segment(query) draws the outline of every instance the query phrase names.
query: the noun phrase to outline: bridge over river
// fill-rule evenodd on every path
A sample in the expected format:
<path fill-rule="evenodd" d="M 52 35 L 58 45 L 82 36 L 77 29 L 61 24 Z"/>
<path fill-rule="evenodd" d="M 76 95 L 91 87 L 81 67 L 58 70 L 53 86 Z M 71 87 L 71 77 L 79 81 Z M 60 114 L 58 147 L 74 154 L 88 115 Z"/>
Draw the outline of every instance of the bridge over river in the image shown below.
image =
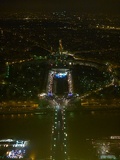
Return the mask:
<path fill-rule="evenodd" d="M 59 95 L 57 96 L 60 98 L 55 99 L 53 99 L 54 109 L 55 109 L 54 116 L 54 120 L 52 128 L 52 151 L 51 149 L 52 155 L 52 159 L 55 160 L 67 160 L 67 139 L 66 124 L 65 107 L 66 106 L 61 105 L 60 100 L 63 101 L 63 97 L 60 96 L 61 93 L 58 88 L 61 88 L 62 90 L 67 92 L 67 97 L 72 96 L 73 92 L 72 76 L 70 70 L 68 69 L 52 69 L 49 71 L 47 87 L 46 89 L 49 97 L 54 95 L 54 93 Z"/>

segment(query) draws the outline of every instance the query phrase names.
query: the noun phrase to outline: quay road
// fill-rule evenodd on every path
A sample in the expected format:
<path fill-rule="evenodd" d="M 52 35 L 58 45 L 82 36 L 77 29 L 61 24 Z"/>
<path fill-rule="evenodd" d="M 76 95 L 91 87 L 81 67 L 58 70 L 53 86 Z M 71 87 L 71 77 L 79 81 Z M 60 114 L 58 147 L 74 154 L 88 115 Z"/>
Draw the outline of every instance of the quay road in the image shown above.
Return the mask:
<path fill-rule="evenodd" d="M 67 139 L 66 126 L 65 111 L 64 107 L 59 105 L 58 103 L 55 107 L 54 124 L 52 127 L 52 160 L 67 160 Z"/>

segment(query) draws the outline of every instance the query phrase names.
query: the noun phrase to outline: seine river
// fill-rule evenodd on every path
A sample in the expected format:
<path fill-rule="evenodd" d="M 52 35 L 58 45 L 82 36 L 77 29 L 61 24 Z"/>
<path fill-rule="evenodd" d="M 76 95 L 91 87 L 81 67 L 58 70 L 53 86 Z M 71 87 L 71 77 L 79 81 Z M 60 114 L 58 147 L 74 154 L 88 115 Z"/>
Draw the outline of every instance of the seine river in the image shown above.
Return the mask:
<path fill-rule="evenodd" d="M 109 112 L 105 111 L 107 112 L 84 113 L 80 112 L 67 112 L 66 114 L 67 130 L 67 151 L 68 159 L 73 160 L 97 160 L 98 158 L 97 153 L 97 149 L 94 147 L 96 142 L 95 141 L 99 139 L 102 142 L 104 138 L 112 136 L 120 136 L 120 113 L 116 112 Z M 29 153 L 29 157 L 32 157 L 33 160 L 43 160 L 50 159 L 51 153 L 51 141 L 53 120 L 53 116 L 50 112 L 50 114 L 40 115 L 35 115 L 31 114 L 29 115 L 24 114 L 24 115 L 0 115 L 0 139 L 9 138 L 21 139 L 25 139 L 30 140 L 29 146 L 28 147 Z"/>
<path fill-rule="evenodd" d="M 98 150 L 99 150 L 99 157 L 100 155 L 100 153 L 103 152 L 103 155 L 106 154 L 110 155 L 116 153 L 117 157 L 119 152 L 120 155 L 120 140 L 116 140 L 111 142 L 109 139 L 109 137 L 114 136 L 119 136 L 120 134 L 120 113 L 116 112 L 109 112 L 105 111 L 107 112 L 86 113 L 82 114 L 83 113 L 72 113 L 74 112 L 69 113 L 67 118 L 68 120 L 68 135 L 69 135 L 68 139 L 69 149 L 69 153 L 68 153 L 71 159 L 84 160 L 98 160 Z M 104 154 L 104 150 L 102 148 L 103 146 L 108 146 L 109 144 L 109 152 Z M 101 148 L 100 151 L 98 148 L 100 148 L 100 146 L 98 145 L 98 141 L 101 143 L 99 143 L 102 147 Z M 114 146 L 110 144 L 114 143 Z M 119 142 L 119 146 L 118 144 Z"/>

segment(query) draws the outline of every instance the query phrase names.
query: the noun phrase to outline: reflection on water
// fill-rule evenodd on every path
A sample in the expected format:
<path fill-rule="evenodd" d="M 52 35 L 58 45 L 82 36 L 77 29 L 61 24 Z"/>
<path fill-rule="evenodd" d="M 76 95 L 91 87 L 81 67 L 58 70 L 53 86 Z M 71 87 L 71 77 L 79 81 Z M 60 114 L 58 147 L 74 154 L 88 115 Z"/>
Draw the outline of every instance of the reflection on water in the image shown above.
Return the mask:
<path fill-rule="evenodd" d="M 25 149 L 13 149 L 15 150 L 12 149 L 8 151 L 7 150 L 6 156 L 7 158 L 16 159 L 20 159 L 25 157 L 26 151 Z"/>
<path fill-rule="evenodd" d="M 77 113 L 71 112 L 67 114 L 68 133 L 68 144 L 69 152 L 68 154 L 70 159 L 83 160 L 90 160 L 109 159 L 119 159 L 120 157 L 120 139 L 119 134 L 120 136 L 120 130 L 119 126 L 120 122 L 120 113 L 114 112 L 103 112 L 87 113 Z M 113 136 L 114 138 L 114 135 L 118 136 L 113 139 L 110 137 Z"/>
<path fill-rule="evenodd" d="M 67 154 L 69 160 L 88 160 L 111 159 L 120 159 L 120 126 L 119 128 L 120 120 L 120 113 L 114 112 L 96 112 L 92 113 L 72 112 L 66 112 L 66 121 L 67 129 L 66 131 L 68 136 L 67 139 Z M 0 115 L 0 139 L 8 138 L 29 139 L 30 143 L 28 148 L 28 152 L 29 157 L 32 157 L 32 160 L 50 159 L 51 153 L 51 146 L 52 146 L 51 142 L 53 119 L 53 115 L 51 114 L 42 115 L 26 114 L 21 114 L 17 115 Z M 114 136 L 118 136 L 114 138 Z"/>
<path fill-rule="evenodd" d="M 8 138 L 23 139 L 29 139 L 30 141 L 28 149 L 29 155 L 29 157 L 31 157 L 35 159 L 45 159 L 49 157 L 50 157 L 51 153 L 50 146 L 51 148 L 51 133 L 52 119 L 52 115 L 36 115 L 30 114 L 28 115 L 24 114 L 20 114 L 18 115 L 6 115 L 8 116 L 2 115 L 0 117 L 0 122 L 1 120 L 0 127 L 1 128 L 0 131 L 1 131 L 0 135 L 0 139 Z"/>

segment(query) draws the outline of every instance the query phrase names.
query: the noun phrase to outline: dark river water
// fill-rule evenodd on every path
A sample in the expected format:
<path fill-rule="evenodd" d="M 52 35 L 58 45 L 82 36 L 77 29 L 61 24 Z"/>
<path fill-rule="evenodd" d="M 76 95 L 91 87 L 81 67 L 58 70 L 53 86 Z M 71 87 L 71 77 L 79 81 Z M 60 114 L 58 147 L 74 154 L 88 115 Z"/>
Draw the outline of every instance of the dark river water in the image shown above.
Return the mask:
<path fill-rule="evenodd" d="M 67 130 L 67 151 L 68 159 L 73 160 L 77 159 L 78 160 L 95 160 L 99 159 L 98 156 L 97 151 L 97 147 L 95 148 L 98 138 L 102 143 L 106 137 L 108 138 L 111 136 L 119 136 L 120 134 L 120 113 L 118 112 L 101 112 L 91 113 L 71 112 L 67 112 L 66 114 Z M 53 116 L 52 114 L 40 115 L 35 115 L 29 114 L 31 115 L 12 115 L 6 116 L 1 115 L 0 118 L 0 139 L 9 138 L 21 139 L 25 139 L 30 140 L 30 141 L 28 148 L 29 152 L 29 157 L 32 157 L 32 160 L 50 159 L 51 154 L 51 145 L 52 147 L 51 141 L 53 120 Z M 114 149 L 114 152 L 110 150 L 110 154 L 115 152 L 119 157 L 118 152 L 120 151 L 115 151 L 117 149 Z M 119 145 L 118 148 L 120 147 Z"/>
<path fill-rule="evenodd" d="M 51 137 L 52 118 L 52 116 L 50 115 L 24 115 L 20 114 L 22 115 L 6 116 L 0 116 L 0 137 L 1 139 L 6 138 L 25 139 L 30 140 L 30 142 L 28 147 L 29 153 L 30 151 L 29 156 L 33 158 L 34 159 L 45 159 L 49 157 L 50 157 Z"/>
<path fill-rule="evenodd" d="M 110 139 L 111 136 L 119 136 L 120 134 L 120 113 L 110 111 L 112 112 L 107 112 L 85 113 L 76 113 L 72 112 L 67 115 L 68 125 L 68 140 L 69 148 L 68 153 L 71 159 L 86 160 L 95 160 L 99 159 L 102 151 L 104 156 L 104 154 L 110 155 L 117 154 L 117 158 L 119 156 L 118 153 L 120 153 L 120 140 L 116 140 L 111 142 Z M 109 143 L 109 151 L 108 153 L 104 153 L 102 149 L 100 149 L 99 144 L 98 146 L 98 141 L 99 141 L 101 146 L 107 146 Z M 97 150 L 102 150 L 100 151 L 99 151 L 99 155 Z M 114 143 L 114 146 L 110 144 Z M 114 152 L 113 149 L 110 148 L 114 148 Z M 119 147 L 118 145 L 119 142 Z"/>

